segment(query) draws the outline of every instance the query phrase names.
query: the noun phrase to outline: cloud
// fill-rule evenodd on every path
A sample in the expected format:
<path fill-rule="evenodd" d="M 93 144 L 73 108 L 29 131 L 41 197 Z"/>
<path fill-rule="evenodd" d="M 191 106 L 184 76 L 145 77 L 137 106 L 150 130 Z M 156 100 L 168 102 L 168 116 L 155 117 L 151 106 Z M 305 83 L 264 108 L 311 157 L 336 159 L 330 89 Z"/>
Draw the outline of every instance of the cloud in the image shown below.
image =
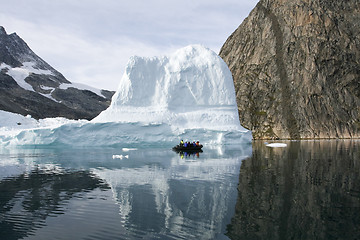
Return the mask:
<path fill-rule="evenodd" d="M 17 34 L 25 40 L 33 51 L 59 71 L 70 81 L 84 83 L 95 87 L 116 90 L 129 57 L 135 55 L 152 57 L 150 56 L 162 55 L 171 52 L 178 47 L 165 47 L 153 46 L 134 39 L 123 36 L 109 40 L 96 38 L 86 38 L 67 29 L 61 28 L 51 25 L 44 25 L 39 26 L 33 23 L 16 19 L 9 16 L 5 16 L 6 19 L 11 19 L 11 24 L 6 25 L 7 32 L 11 33 L 13 29 L 18 29 Z M 0 18 L 0 22 L 3 22 L 3 14 Z"/>
<path fill-rule="evenodd" d="M 116 90 L 118 84 L 129 57 L 134 55 L 145 56 L 165 55 L 179 48 L 191 44 L 202 44 L 218 52 L 225 40 L 237 27 L 255 5 L 258 0 L 226 0 L 222 1 L 206 0 L 186 0 L 178 1 L 162 0 L 146 1 L 138 0 L 126 1 L 104 0 L 70 0 L 54 1 L 32 0 L 15 0 L 2 3 L 0 11 L 0 23 L 9 33 L 15 32 L 27 42 L 34 52 L 63 74 L 69 81 L 84 83 L 95 87 Z"/>

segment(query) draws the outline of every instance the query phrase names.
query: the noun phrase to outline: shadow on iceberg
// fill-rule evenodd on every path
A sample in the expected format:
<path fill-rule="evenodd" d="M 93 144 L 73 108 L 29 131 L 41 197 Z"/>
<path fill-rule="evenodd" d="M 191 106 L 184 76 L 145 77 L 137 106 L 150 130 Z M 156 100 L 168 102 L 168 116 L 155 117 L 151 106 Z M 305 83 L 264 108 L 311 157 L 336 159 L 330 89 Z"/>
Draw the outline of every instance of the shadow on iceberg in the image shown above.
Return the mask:
<path fill-rule="evenodd" d="M 180 132 L 177 130 L 173 130 L 171 126 L 167 124 L 120 123 L 111 122 L 107 123 L 93 123 L 76 123 L 66 124 L 56 128 L 37 129 L 31 130 L 25 130 L 14 136 L 1 137 L 2 146 L 28 146 L 77 147 L 127 147 L 160 148 L 166 147 L 170 148 L 178 143 L 179 139 L 198 139 L 210 146 L 215 146 L 223 144 L 234 144 L 249 143 L 251 140 L 251 134 L 245 134 L 242 132 L 214 131 L 210 131 L 206 129 L 190 129 Z"/>

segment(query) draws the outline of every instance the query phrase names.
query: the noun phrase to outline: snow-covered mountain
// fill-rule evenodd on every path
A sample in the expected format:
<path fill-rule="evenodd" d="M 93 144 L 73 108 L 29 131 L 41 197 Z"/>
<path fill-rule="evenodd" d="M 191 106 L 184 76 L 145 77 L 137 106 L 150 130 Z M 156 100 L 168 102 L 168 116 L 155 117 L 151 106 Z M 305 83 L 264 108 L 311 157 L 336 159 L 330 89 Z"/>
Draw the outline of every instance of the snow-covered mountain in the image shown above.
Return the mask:
<path fill-rule="evenodd" d="M 33 52 L 26 43 L 15 33 L 7 34 L 4 28 L 0 26 L 0 110 L 8 111 L 25 115 L 29 114 L 36 119 L 50 117 L 64 117 L 74 119 L 92 119 L 109 106 L 111 97 L 114 93 L 106 90 L 100 90 L 79 84 L 74 84 L 69 81 L 60 73 Z"/>

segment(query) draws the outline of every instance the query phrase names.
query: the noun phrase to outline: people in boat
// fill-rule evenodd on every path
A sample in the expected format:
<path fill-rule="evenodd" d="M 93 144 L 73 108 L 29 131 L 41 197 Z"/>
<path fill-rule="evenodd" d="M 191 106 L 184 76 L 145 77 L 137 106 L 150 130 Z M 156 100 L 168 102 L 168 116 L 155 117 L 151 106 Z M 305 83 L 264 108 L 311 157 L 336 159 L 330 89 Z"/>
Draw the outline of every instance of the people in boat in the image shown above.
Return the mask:
<path fill-rule="evenodd" d="M 185 141 L 181 140 L 179 146 L 182 147 L 186 147 L 184 148 L 191 147 L 198 147 L 200 146 L 200 142 L 199 141 L 195 141 L 191 142 L 189 141 L 183 142 Z"/>

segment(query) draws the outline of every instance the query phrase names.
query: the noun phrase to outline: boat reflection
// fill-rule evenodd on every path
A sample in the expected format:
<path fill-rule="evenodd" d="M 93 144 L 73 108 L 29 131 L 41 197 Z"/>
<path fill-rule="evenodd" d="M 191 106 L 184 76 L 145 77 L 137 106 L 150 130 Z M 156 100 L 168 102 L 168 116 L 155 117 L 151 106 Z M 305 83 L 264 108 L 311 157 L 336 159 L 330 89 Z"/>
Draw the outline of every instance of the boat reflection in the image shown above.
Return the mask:
<path fill-rule="evenodd" d="M 90 239 L 99 240 L 112 239 L 228 239 L 225 235 L 227 225 L 233 215 L 237 195 L 236 186 L 242 160 L 251 155 L 251 145 L 243 145 L 219 149 L 206 149 L 200 158 L 201 152 L 182 152 L 183 159 L 168 149 L 132 149 L 90 149 L 79 150 L 39 149 L 23 150 L 11 149 L 9 153 L 0 154 L 0 231 L 1 239 L 54 239 Z M 123 158 L 116 158 L 112 156 L 128 156 Z"/>
<path fill-rule="evenodd" d="M 181 159 L 194 157 L 198 158 L 200 157 L 200 153 L 204 152 L 200 149 L 199 150 L 187 151 L 172 150 L 175 152 L 181 157 Z"/>

